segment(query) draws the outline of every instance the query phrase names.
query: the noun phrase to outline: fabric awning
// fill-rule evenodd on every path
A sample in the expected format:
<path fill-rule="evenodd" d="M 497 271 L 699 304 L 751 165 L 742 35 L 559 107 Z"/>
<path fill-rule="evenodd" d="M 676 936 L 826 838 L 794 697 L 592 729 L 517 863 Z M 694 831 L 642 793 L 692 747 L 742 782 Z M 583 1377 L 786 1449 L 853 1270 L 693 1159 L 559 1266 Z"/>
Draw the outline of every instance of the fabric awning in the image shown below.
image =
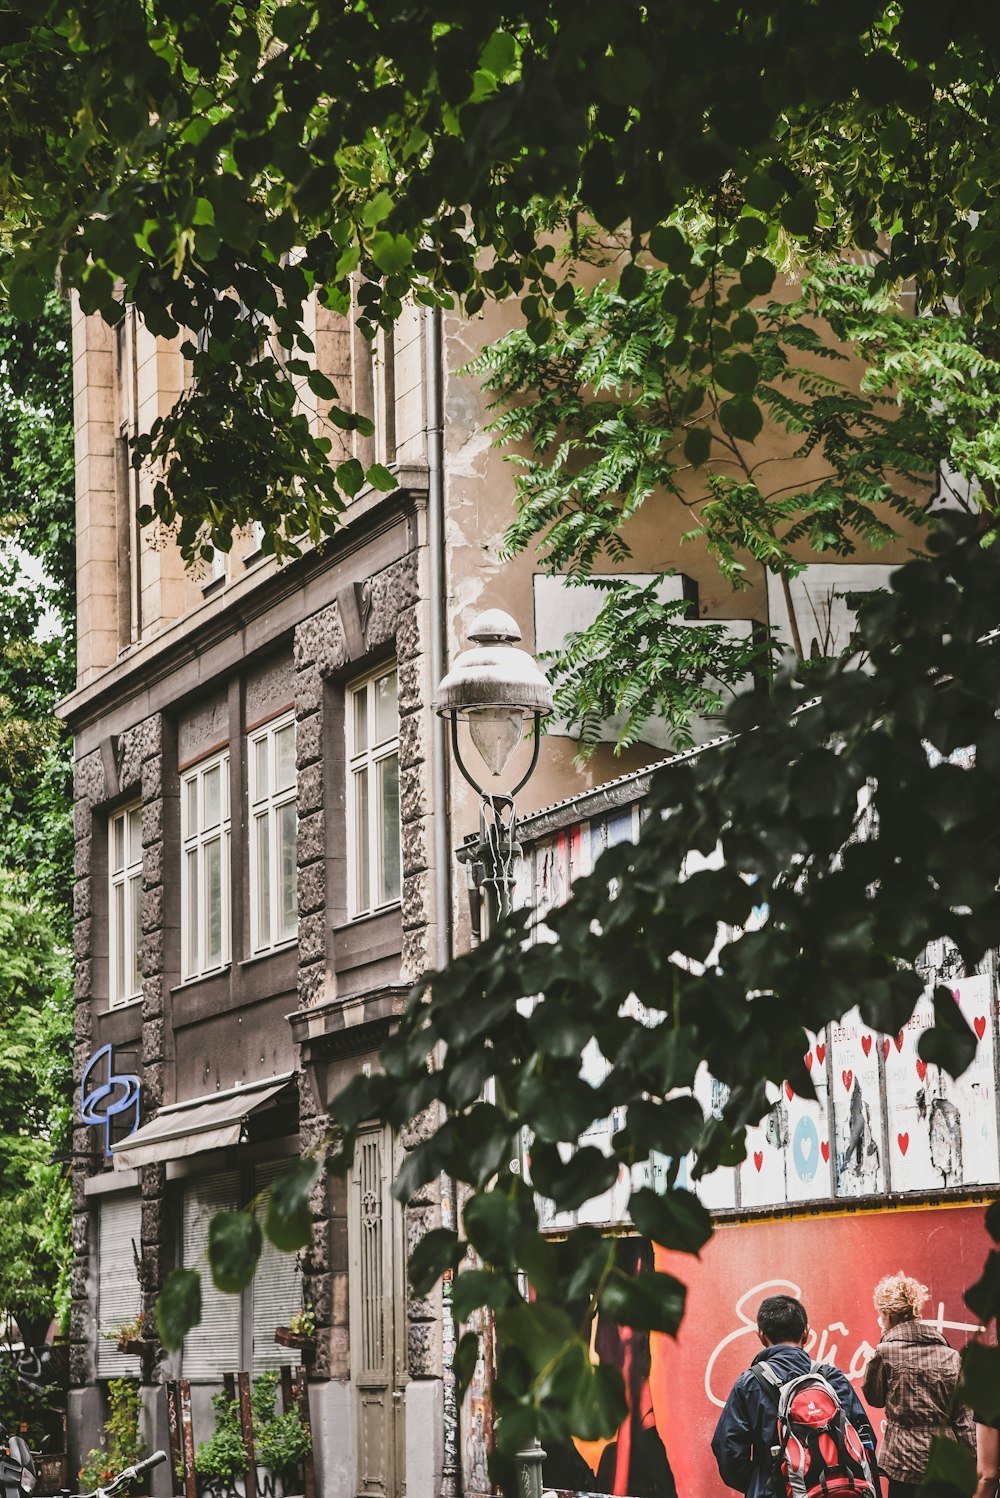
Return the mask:
<path fill-rule="evenodd" d="M 208 1150 L 234 1145 L 239 1142 L 244 1122 L 251 1115 L 271 1103 L 292 1082 L 293 1072 L 161 1108 L 154 1119 L 112 1146 L 113 1167 L 117 1170 L 125 1170 L 151 1163 L 177 1159 Z"/>

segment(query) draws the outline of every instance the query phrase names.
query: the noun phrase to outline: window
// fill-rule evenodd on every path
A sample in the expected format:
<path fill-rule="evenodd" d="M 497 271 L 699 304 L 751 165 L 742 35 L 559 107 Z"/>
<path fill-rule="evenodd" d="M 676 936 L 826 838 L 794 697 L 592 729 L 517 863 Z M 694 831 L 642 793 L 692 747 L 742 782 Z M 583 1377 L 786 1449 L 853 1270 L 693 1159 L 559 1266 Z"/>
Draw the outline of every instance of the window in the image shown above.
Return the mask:
<path fill-rule="evenodd" d="M 274 1330 L 302 1307 L 302 1274 L 296 1256 L 278 1251 L 265 1239 L 255 1276 L 241 1296 L 218 1291 L 206 1270 L 210 1222 L 218 1212 L 239 1210 L 253 1200 L 258 1221 L 262 1221 L 267 1200 L 257 1200 L 289 1160 L 258 1165 L 253 1172 L 223 1171 L 191 1181 L 184 1189 L 182 1217 L 183 1264 L 202 1273 L 202 1320 L 185 1337 L 181 1359 L 183 1376 L 197 1380 L 217 1380 L 225 1373 L 249 1367 L 255 1376 L 266 1369 L 299 1362 L 301 1352 L 275 1345 Z"/>
<path fill-rule="evenodd" d="M 184 979 L 193 978 L 225 967 L 230 959 L 230 900 L 229 896 L 230 832 L 229 757 L 228 751 L 204 762 L 181 777 L 182 862 L 182 962 Z"/>
<path fill-rule="evenodd" d="M 99 1331 L 108 1331 L 136 1317 L 141 1308 L 141 1292 L 137 1277 L 133 1247 L 138 1248 L 140 1242 L 141 1208 L 139 1195 L 106 1196 L 100 1203 L 98 1234 L 98 1297 L 97 1316 Z M 97 1342 L 97 1377 L 120 1377 L 134 1373 L 134 1359 L 118 1351 L 114 1341 L 99 1335 Z"/>
<path fill-rule="evenodd" d="M 397 902 L 401 894 L 401 868 L 399 814 L 398 725 L 397 672 L 392 667 L 347 690 L 346 710 L 348 766 L 348 816 L 350 909 L 352 917 L 367 914 Z"/>
<path fill-rule="evenodd" d="M 248 736 L 248 781 L 249 793 L 251 949 L 254 955 L 295 938 L 297 929 L 296 793 L 295 722 L 290 713 Z"/>
<path fill-rule="evenodd" d="M 112 1009 L 142 997 L 141 947 L 142 861 L 141 805 L 133 805 L 112 816 L 109 823 L 109 860 L 110 882 L 109 909 L 109 1003 Z"/>

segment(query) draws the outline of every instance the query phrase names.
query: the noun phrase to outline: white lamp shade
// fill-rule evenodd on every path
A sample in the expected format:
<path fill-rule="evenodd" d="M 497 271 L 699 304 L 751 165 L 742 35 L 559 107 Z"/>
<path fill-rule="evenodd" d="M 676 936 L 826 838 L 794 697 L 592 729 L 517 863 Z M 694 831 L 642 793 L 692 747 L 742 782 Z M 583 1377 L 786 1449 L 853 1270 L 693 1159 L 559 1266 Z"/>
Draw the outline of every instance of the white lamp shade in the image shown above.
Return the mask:
<path fill-rule="evenodd" d="M 500 775 L 521 739 L 524 721 L 524 711 L 518 707 L 480 707 L 468 709 L 467 719 L 471 738 L 481 757 L 494 776 Z"/>

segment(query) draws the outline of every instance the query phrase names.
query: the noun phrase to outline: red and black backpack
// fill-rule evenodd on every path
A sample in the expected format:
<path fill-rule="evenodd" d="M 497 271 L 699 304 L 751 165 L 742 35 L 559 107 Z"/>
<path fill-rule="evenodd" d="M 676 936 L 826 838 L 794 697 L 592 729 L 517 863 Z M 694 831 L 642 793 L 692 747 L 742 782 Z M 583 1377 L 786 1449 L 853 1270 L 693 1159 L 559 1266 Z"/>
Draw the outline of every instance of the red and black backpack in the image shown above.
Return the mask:
<path fill-rule="evenodd" d="M 823 1375 L 823 1366 L 813 1363 L 810 1371 L 783 1382 L 766 1361 L 752 1365 L 750 1370 L 777 1406 L 777 1444 L 773 1447 L 772 1488 L 776 1498 L 879 1498 L 873 1483 L 868 1454 L 858 1434 L 848 1418 L 833 1387 Z"/>

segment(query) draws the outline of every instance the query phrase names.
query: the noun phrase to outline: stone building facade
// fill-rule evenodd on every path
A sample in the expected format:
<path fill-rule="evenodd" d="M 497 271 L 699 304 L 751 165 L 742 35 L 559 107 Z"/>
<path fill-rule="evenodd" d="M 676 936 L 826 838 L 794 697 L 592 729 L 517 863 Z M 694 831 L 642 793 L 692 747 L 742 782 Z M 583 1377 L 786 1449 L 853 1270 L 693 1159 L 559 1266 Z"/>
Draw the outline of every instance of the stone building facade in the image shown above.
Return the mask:
<path fill-rule="evenodd" d="M 266 1251 L 254 1288 L 231 1298 L 207 1289 L 204 1321 L 179 1354 L 121 1354 L 105 1334 L 142 1311 L 150 1323 L 165 1274 L 177 1263 L 205 1270 L 207 1223 L 218 1208 L 257 1210 L 277 1166 L 305 1149 L 322 1151 L 329 1099 L 358 1069 L 371 1067 L 413 980 L 468 940 L 464 887 L 445 865 L 478 814 L 469 789 L 448 771 L 433 714 L 435 638 L 446 658 L 460 648 L 470 619 L 484 607 L 505 607 L 520 621 L 528 649 L 557 644 L 564 612 L 529 556 L 511 564 L 500 550 L 512 503 L 511 475 L 489 441 L 483 393 L 460 370 L 507 316 L 497 308 L 471 323 L 408 311 L 374 357 L 347 322 L 316 308 L 317 363 L 358 408 L 375 411 L 377 435 L 367 443 L 328 424 L 318 403 L 309 418 L 340 455 L 387 463 L 398 481 L 394 493 L 360 492 L 331 542 L 279 567 L 248 532 L 198 573 L 184 568 L 171 536 L 137 524 L 150 479 L 129 469 L 127 445 L 175 400 L 189 377 L 179 345 L 154 338 L 130 315 L 116 331 L 78 312 L 74 325 L 78 511 L 79 685 L 63 709 L 75 735 L 76 985 L 71 1455 L 79 1458 L 98 1438 L 110 1377 L 141 1377 L 148 1443 L 166 1444 L 163 1378 L 190 1378 L 196 1440 L 211 1431 L 210 1399 L 226 1373 L 267 1368 L 293 1356 L 274 1343 L 274 1329 L 307 1304 L 317 1320 L 309 1389 L 321 1498 L 428 1498 L 481 1488 L 481 1458 L 460 1435 L 448 1365 L 453 1335 L 439 1289 L 419 1300 L 406 1290 L 405 1258 L 421 1235 L 455 1210 L 445 1182 L 401 1209 L 388 1194 L 396 1161 L 434 1120 L 419 1118 L 399 1140 L 374 1127 L 362 1140 L 352 1176 L 316 1186 L 311 1247 L 296 1259 Z M 762 572 L 739 597 L 720 587 L 714 566 L 653 512 L 636 522 L 632 570 L 651 575 L 682 563 L 700 616 L 780 625 Z M 617 760 L 602 746 L 583 770 L 574 764 L 574 742 L 558 731 L 544 741 L 539 768 L 520 800 L 528 812 L 647 764 L 658 750 L 642 744 Z M 444 596 L 433 589 L 431 506 L 440 505 Z M 439 359 L 443 409 L 431 410 L 433 359 Z M 173 1491 L 172 1475 L 159 1468 L 157 1498 Z M 433 436 L 443 423 L 443 460 L 437 465 Z"/>

